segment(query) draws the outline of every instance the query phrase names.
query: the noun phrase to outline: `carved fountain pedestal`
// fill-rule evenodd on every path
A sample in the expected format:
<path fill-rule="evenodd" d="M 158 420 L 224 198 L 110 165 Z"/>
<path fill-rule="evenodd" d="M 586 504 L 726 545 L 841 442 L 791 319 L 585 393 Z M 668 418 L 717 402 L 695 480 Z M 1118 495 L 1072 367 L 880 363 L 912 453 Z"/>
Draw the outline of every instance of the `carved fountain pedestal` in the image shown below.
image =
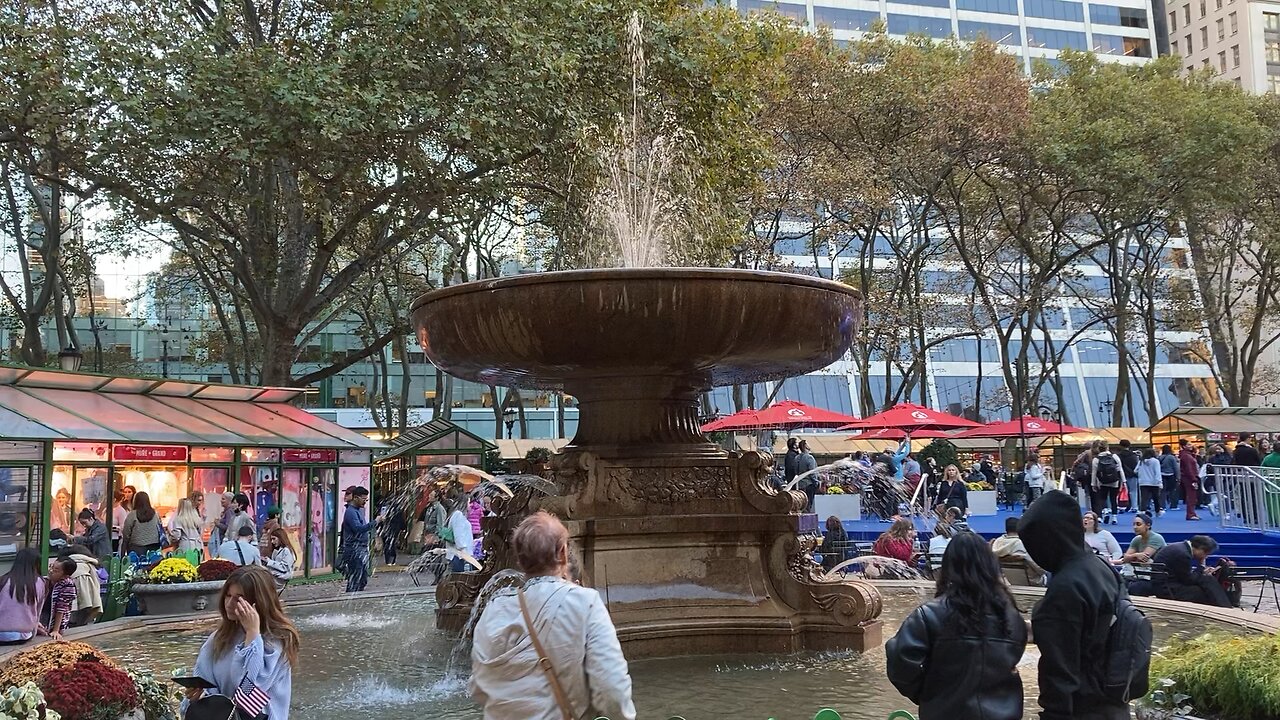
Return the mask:
<path fill-rule="evenodd" d="M 562 389 L 579 400 L 579 428 L 572 444 L 551 460 L 559 496 L 537 498 L 524 491 L 500 505 L 486 527 L 484 571 L 449 576 L 437 590 L 440 626 L 461 628 L 481 587 L 497 571 L 512 566 L 507 544 L 514 526 L 529 512 L 542 508 L 563 518 L 582 564 L 582 583 L 601 592 L 629 657 L 864 648 L 880 644 L 880 594 L 868 584 L 827 578 L 807 557 L 817 540 L 817 518 L 803 514 L 804 494 L 774 491 L 767 480 L 773 457 L 764 452 L 726 453 L 700 435 L 697 425 L 699 394 L 711 386 L 778 379 L 825 366 L 842 355 L 853 339 L 860 300 L 855 291 L 838 283 L 800 276 L 736 270 L 647 269 L 577 271 L 512 277 L 466 284 L 427 294 L 413 305 L 420 341 L 432 361 L 455 376 L 495 385 Z"/>

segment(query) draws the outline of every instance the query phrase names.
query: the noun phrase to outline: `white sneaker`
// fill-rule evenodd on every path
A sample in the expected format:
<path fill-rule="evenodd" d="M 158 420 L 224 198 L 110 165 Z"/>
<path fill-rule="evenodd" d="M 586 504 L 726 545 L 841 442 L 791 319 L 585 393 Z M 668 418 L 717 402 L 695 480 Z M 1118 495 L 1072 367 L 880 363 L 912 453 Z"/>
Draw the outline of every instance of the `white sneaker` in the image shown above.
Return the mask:
<path fill-rule="evenodd" d="M 1165 511 L 1161 510 L 1160 509 L 1157 513 L 1157 517 L 1162 517 L 1165 515 Z"/>

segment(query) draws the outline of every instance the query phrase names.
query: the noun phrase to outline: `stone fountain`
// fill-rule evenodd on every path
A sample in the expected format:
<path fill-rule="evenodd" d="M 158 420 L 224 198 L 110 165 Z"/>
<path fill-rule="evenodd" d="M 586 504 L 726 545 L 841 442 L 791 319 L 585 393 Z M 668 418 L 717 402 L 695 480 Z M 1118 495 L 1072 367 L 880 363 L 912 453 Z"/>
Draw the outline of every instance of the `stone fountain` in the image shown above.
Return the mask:
<path fill-rule="evenodd" d="M 437 589 L 440 625 L 451 629 L 461 627 L 479 590 L 493 574 L 512 565 L 506 542 L 515 524 L 527 513 L 542 508 L 563 518 L 582 563 L 582 584 L 596 588 L 605 600 L 629 657 L 864 648 L 881 643 L 879 593 L 867 584 L 829 578 L 807 556 L 816 543 L 817 518 L 804 514 L 804 493 L 774 491 L 767 481 L 773 456 L 761 451 L 727 453 L 706 439 L 698 429 L 699 394 L 714 386 L 781 379 L 825 367 L 850 347 L 860 314 L 860 295 L 840 283 L 798 275 L 741 270 L 656 268 L 553 272 L 472 282 L 428 293 L 415 301 L 412 312 L 422 346 L 433 362 L 456 377 L 499 386 L 562 390 L 578 399 L 579 425 L 573 442 L 551 460 L 559 496 L 541 498 L 519 493 L 486 522 L 486 566 L 480 572 L 451 575 Z"/>

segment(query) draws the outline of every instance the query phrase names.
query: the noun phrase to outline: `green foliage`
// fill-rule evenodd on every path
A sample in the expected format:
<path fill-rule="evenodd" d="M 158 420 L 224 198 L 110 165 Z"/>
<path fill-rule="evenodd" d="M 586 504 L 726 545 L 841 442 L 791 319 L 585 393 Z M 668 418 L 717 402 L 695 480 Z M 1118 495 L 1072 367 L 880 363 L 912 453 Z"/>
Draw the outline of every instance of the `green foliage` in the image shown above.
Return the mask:
<path fill-rule="evenodd" d="M 535 465 L 540 465 L 549 462 L 552 454 L 550 449 L 543 447 L 535 447 L 527 451 L 525 458 L 528 463 Z"/>
<path fill-rule="evenodd" d="M 939 438 L 933 440 L 930 444 L 916 454 L 923 467 L 927 458 L 934 458 L 941 472 L 949 465 L 956 464 L 958 467 L 958 454 L 954 444 L 944 439 Z"/>
<path fill-rule="evenodd" d="M 1199 712 L 1237 720 L 1263 720 L 1280 716 L 1280 675 L 1275 671 L 1280 659 L 1280 635 L 1227 636 L 1218 634 L 1208 634 L 1160 651 L 1153 659 L 1151 674 L 1156 692 L 1165 688 L 1164 679 L 1171 680 L 1179 691 L 1190 697 L 1190 701 Z"/>

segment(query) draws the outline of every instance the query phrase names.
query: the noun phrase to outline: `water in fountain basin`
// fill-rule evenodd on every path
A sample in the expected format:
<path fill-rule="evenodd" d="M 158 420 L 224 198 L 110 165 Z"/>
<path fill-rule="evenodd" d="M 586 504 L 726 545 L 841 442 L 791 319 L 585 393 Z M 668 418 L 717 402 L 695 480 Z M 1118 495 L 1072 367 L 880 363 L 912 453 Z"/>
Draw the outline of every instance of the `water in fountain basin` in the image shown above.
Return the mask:
<path fill-rule="evenodd" d="M 302 634 L 301 665 L 294 674 L 292 717 L 296 720 L 347 720 L 355 711 L 385 720 L 478 720 L 483 716 L 467 695 L 465 672 L 446 674 L 446 664 L 456 638 L 434 628 L 433 601 L 427 595 L 366 599 L 290 611 Z M 892 710 L 911 707 L 885 679 L 882 647 L 867 652 L 811 653 L 783 656 L 705 656 L 635 662 L 630 665 L 640 718 L 663 718 L 678 714 L 693 720 L 724 718 L 798 720 L 830 706 L 846 718 L 883 720 Z M 163 677 L 174 667 L 189 666 L 213 626 L 204 623 L 185 630 L 136 630 L 90 640 L 127 665 L 151 669 Z M 1214 629 L 1240 635 L 1240 630 L 1197 618 L 1151 612 L 1158 643 Z M 906 614 L 930 594 L 894 593 L 885 596 L 885 636 L 890 637 Z M 1030 648 L 1020 668 L 1026 690 L 1028 717 L 1035 711 L 1035 648 Z M 332 622 L 337 615 L 351 622 L 347 624 Z M 1031 602 L 1023 597 L 1019 602 L 1026 611 Z"/>

